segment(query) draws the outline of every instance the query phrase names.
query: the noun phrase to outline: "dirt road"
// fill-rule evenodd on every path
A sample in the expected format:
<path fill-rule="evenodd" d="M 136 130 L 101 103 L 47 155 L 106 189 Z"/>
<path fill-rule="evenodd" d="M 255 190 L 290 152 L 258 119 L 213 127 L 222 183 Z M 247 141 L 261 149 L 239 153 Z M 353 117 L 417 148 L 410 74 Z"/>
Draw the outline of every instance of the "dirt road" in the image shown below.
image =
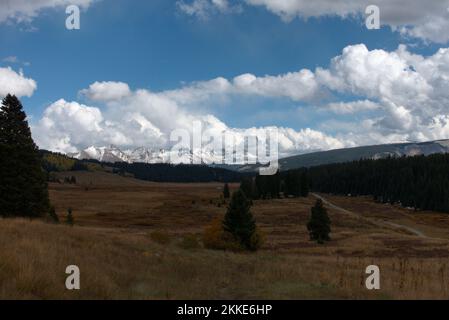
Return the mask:
<path fill-rule="evenodd" d="M 364 219 L 370 222 L 375 225 L 383 228 L 387 227 L 397 229 L 401 229 L 405 230 L 414 235 L 421 238 L 430 238 L 419 230 L 408 226 L 396 223 L 386 221 L 382 220 L 364 217 L 351 211 L 347 210 L 336 205 L 332 203 L 326 199 L 322 196 L 315 193 L 310 193 L 315 197 L 322 200 L 324 204 L 331 208 L 358 219 Z"/>

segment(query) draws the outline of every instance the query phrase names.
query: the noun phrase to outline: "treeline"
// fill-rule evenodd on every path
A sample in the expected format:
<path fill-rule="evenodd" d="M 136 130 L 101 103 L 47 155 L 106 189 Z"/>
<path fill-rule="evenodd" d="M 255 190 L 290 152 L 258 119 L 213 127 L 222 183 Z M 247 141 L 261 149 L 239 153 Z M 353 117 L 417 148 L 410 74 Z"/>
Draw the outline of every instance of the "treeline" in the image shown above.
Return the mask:
<path fill-rule="evenodd" d="M 42 159 L 42 166 L 45 171 L 49 173 L 52 172 L 77 171 L 86 171 L 96 169 L 95 164 L 89 161 L 71 158 L 63 154 L 48 151 L 44 150 L 39 150 L 40 155 Z M 98 167 L 101 169 L 101 166 Z"/>
<path fill-rule="evenodd" d="M 289 197 L 307 197 L 309 192 L 309 181 L 307 169 L 297 169 L 284 172 L 279 172 L 274 175 L 267 176 L 259 175 L 255 177 L 245 177 L 242 181 L 240 187 L 247 197 L 255 200 L 258 199 L 274 199 L 282 197 L 280 196 Z"/>
<path fill-rule="evenodd" d="M 168 164 L 156 164 L 134 163 L 116 163 L 110 165 L 114 167 L 113 172 L 119 174 L 123 175 L 128 173 L 133 175 L 137 179 L 159 182 L 178 182 L 183 183 L 206 182 L 239 182 L 243 177 L 249 175 L 221 168 L 216 168 L 203 165 L 186 165 L 182 164 L 178 165 Z"/>
<path fill-rule="evenodd" d="M 120 162 L 112 163 L 106 163 L 95 160 L 79 160 L 68 157 L 62 154 L 41 150 L 40 153 L 43 159 L 42 165 L 45 171 L 49 173 L 53 172 L 76 171 L 105 171 L 126 176 L 132 176 L 138 179 L 157 182 L 185 182 L 189 183 L 200 182 L 237 182 L 241 181 L 242 177 L 250 176 L 250 174 L 233 171 L 221 168 L 210 167 L 203 165 L 183 165 L 161 164 L 131 163 Z"/>
<path fill-rule="evenodd" d="M 318 192 L 357 196 L 370 195 L 376 200 L 385 203 L 398 203 L 403 206 L 421 210 L 428 210 L 444 212 L 449 212 L 449 154 L 433 154 L 435 155 L 394 158 L 390 158 L 375 160 L 368 159 L 346 163 L 326 165 L 310 168 L 308 173 L 313 190 Z"/>

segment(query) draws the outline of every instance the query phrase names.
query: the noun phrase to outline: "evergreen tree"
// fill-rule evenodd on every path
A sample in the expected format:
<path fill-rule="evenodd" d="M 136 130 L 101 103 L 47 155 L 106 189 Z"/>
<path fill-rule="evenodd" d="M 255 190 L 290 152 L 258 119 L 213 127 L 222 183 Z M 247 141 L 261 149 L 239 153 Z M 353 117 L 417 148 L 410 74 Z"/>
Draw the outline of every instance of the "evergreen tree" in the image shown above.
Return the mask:
<path fill-rule="evenodd" d="M 307 173 L 305 170 L 301 175 L 300 182 L 300 195 L 303 197 L 307 197 L 309 193 L 309 183 Z"/>
<path fill-rule="evenodd" d="M 14 217 L 18 216 L 27 217 L 40 217 L 48 213 L 49 209 L 49 202 L 46 175 L 42 168 L 42 162 L 37 148 L 31 136 L 31 132 L 26 119 L 26 115 L 20 102 L 14 95 L 8 95 L 3 99 L 0 112 L 0 216 L 9 217 Z"/>
<path fill-rule="evenodd" d="M 275 175 L 272 175 L 268 176 L 268 186 L 270 197 L 273 199 L 278 199 L 280 196 L 280 184 L 281 180 L 280 179 L 280 174 L 278 170 Z"/>
<path fill-rule="evenodd" d="M 253 182 L 252 178 L 243 178 L 240 185 L 240 190 L 243 191 L 244 194 L 247 198 L 252 199 L 253 197 Z"/>
<path fill-rule="evenodd" d="M 330 237 L 329 235 L 331 231 L 330 224 L 331 223 L 326 210 L 323 205 L 322 199 L 317 199 L 315 206 L 311 208 L 311 217 L 307 225 L 307 227 L 310 236 L 310 240 L 316 241 L 321 244 L 325 241 L 330 241 Z"/>
<path fill-rule="evenodd" d="M 285 173 L 285 187 L 284 194 L 287 196 L 299 197 L 301 194 L 300 174 L 298 170 L 291 170 Z"/>
<path fill-rule="evenodd" d="M 252 240 L 256 232 L 256 225 L 255 220 L 250 210 L 251 205 L 249 200 L 246 197 L 243 191 L 239 189 L 239 190 L 233 193 L 228 209 L 223 222 L 224 230 L 232 234 L 241 244 L 245 248 L 249 250 L 255 250 Z"/>
<path fill-rule="evenodd" d="M 255 184 L 258 191 L 258 195 L 260 199 L 267 199 L 270 193 L 269 191 L 269 187 L 268 176 L 262 175 L 257 175 L 255 179 Z"/>
<path fill-rule="evenodd" d="M 230 192 L 228 183 L 227 182 L 224 186 L 223 193 L 224 199 L 229 199 L 230 197 Z"/>
<path fill-rule="evenodd" d="M 73 226 L 74 224 L 74 220 L 72 210 L 70 207 L 67 211 L 67 217 L 66 222 L 69 226 Z"/>

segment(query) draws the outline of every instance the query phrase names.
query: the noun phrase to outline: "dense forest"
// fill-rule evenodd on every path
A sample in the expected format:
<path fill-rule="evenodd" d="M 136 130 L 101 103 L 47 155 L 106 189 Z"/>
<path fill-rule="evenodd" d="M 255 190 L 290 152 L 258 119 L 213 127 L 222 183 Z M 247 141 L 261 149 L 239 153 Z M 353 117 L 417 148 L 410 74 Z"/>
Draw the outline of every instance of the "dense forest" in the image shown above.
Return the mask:
<path fill-rule="evenodd" d="M 240 187 L 246 196 L 252 199 L 274 199 L 282 197 L 280 196 L 289 197 L 307 197 L 309 192 L 309 181 L 307 171 L 307 169 L 298 169 L 294 170 L 290 170 L 285 172 L 278 172 L 274 175 L 267 176 L 259 175 L 255 177 L 245 177 L 242 181 Z"/>
<path fill-rule="evenodd" d="M 375 200 L 386 203 L 398 203 L 403 206 L 421 210 L 431 210 L 445 212 L 449 212 L 449 154 L 433 154 L 435 155 L 394 158 L 390 158 L 374 160 L 369 159 L 339 164 L 324 165 L 310 168 L 308 172 L 312 190 L 319 192 L 354 196 L 365 195 L 372 195 Z"/>
<path fill-rule="evenodd" d="M 307 168 L 284 171 L 272 176 L 258 176 L 254 178 L 244 178 L 240 186 L 247 196 L 253 199 L 269 199 L 283 197 L 299 197 L 308 195 L 309 189 L 318 192 L 343 195 L 356 196 L 366 195 L 373 196 L 376 201 L 400 205 L 418 210 L 428 210 L 444 212 L 449 212 L 449 154 L 434 154 L 429 156 L 401 157 L 390 157 L 383 159 L 362 159 L 358 161 L 325 165 Z"/>
<path fill-rule="evenodd" d="M 159 182 L 183 182 L 187 183 L 200 182 L 240 182 L 245 175 L 238 172 L 220 168 L 216 168 L 203 165 L 187 165 L 157 164 L 133 163 L 126 163 L 113 163 L 114 173 L 123 174 L 131 174 L 138 179 Z"/>

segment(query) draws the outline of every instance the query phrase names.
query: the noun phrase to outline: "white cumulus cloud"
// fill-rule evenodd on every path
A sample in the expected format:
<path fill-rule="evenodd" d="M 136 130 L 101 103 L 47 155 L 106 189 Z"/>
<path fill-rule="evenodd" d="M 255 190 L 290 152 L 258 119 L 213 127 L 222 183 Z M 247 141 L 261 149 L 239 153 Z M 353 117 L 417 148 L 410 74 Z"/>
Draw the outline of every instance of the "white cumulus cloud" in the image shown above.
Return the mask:
<path fill-rule="evenodd" d="M 119 82 L 97 82 L 80 92 L 97 108 L 61 100 L 49 106 L 42 119 L 34 128 L 41 147 L 60 151 L 79 150 L 93 145 L 104 146 L 112 143 L 122 147 L 158 146 L 165 147 L 170 145 L 169 136 L 172 131 L 178 129 L 191 130 L 193 121 L 200 121 L 204 128 L 213 132 L 230 131 L 240 140 L 242 132 L 248 128 L 232 128 L 212 114 L 219 101 L 229 102 L 247 96 L 275 99 L 288 99 L 295 103 L 299 102 L 305 106 L 307 112 L 328 110 L 338 117 L 317 122 L 313 128 L 294 128 L 280 127 L 280 151 L 283 156 L 297 153 L 365 144 L 374 144 L 415 140 L 419 141 L 449 138 L 449 49 L 443 48 L 428 56 L 413 54 L 404 45 L 393 51 L 370 50 L 363 44 L 344 47 L 341 54 L 330 61 L 329 67 L 312 70 L 304 69 L 283 74 L 258 76 L 248 73 L 229 79 L 219 77 L 205 81 L 199 81 L 171 90 L 156 92 L 144 89 L 131 90 L 127 84 Z M 257 135 L 268 128 L 250 128 Z M 238 110 L 233 110 L 234 116 L 238 116 Z M 351 119 L 340 119 L 350 115 Z"/>
<path fill-rule="evenodd" d="M 90 106 L 75 102 L 68 102 L 63 99 L 59 100 L 47 107 L 41 120 L 33 126 L 33 133 L 38 144 L 42 148 L 62 152 L 75 152 L 91 146 L 106 146 L 112 144 L 125 148 L 152 147 L 169 148 L 173 143 L 170 139 L 170 134 L 175 130 L 182 129 L 192 132 L 194 122 L 200 122 L 204 131 L 217 137 L 225 132 L 235 137 L 236 141 L 244 142 L 243 135 L 248 134 L 255 136 L 261 136 L 270 127 L 234 128 L 230 127 L 213 115 L 193 111 L 187 106 L 199 100 L 208 99 L 217 93 L 210 92 L 216 89 L 221 95 L 224 87 L 212 80 L 212 86 L 208 82 L 192 86 L 193 94 L 186 88 L 155 93 L 144 89 L 132 91 L 125 95 L 119 95 L 114 99 L 108 95 L 106 100 L 102 94 L 98 96 L 94 93 L 105 93 L 101 90 L 92 93 L 92 88 L 104 88 L 100 86 L 92 86 L 81 92 L 88 92 L 97 100 L 105 103 L 104 108 Z M 280 153 L 284 156 L 294 153 L 342 147 L 346 145 L 337 139 L 312 129 L 305 129 L 298 131 L 288 128 L 279 128 Z M 200 87 L 207 91 L 205 95 L 199 94 Z"/>
<path fill-rule="evenodd" d="M 10 67 L 0 68 L 0 97 L 5 96 L 8 94 L 14 94 L 19 97 L 25 96 L 29 97 L 33 94 L 37 87 L 36 81 L 30 78 L 26 78 L 21 71 L 17 72 Z"/>
<path fill-rule="evenodd" d="M 108 101 L 120 99 L 125 97 L 130 94 L 130 89 L 127 83 L 119 82 L 114 82 L 111 81 L 107 82 L 96 82 L 90 85 L 88 89 L 81 90 L 80 93 L 84 95 L 90 99 L 90 100 L 107 102 Z"/>

